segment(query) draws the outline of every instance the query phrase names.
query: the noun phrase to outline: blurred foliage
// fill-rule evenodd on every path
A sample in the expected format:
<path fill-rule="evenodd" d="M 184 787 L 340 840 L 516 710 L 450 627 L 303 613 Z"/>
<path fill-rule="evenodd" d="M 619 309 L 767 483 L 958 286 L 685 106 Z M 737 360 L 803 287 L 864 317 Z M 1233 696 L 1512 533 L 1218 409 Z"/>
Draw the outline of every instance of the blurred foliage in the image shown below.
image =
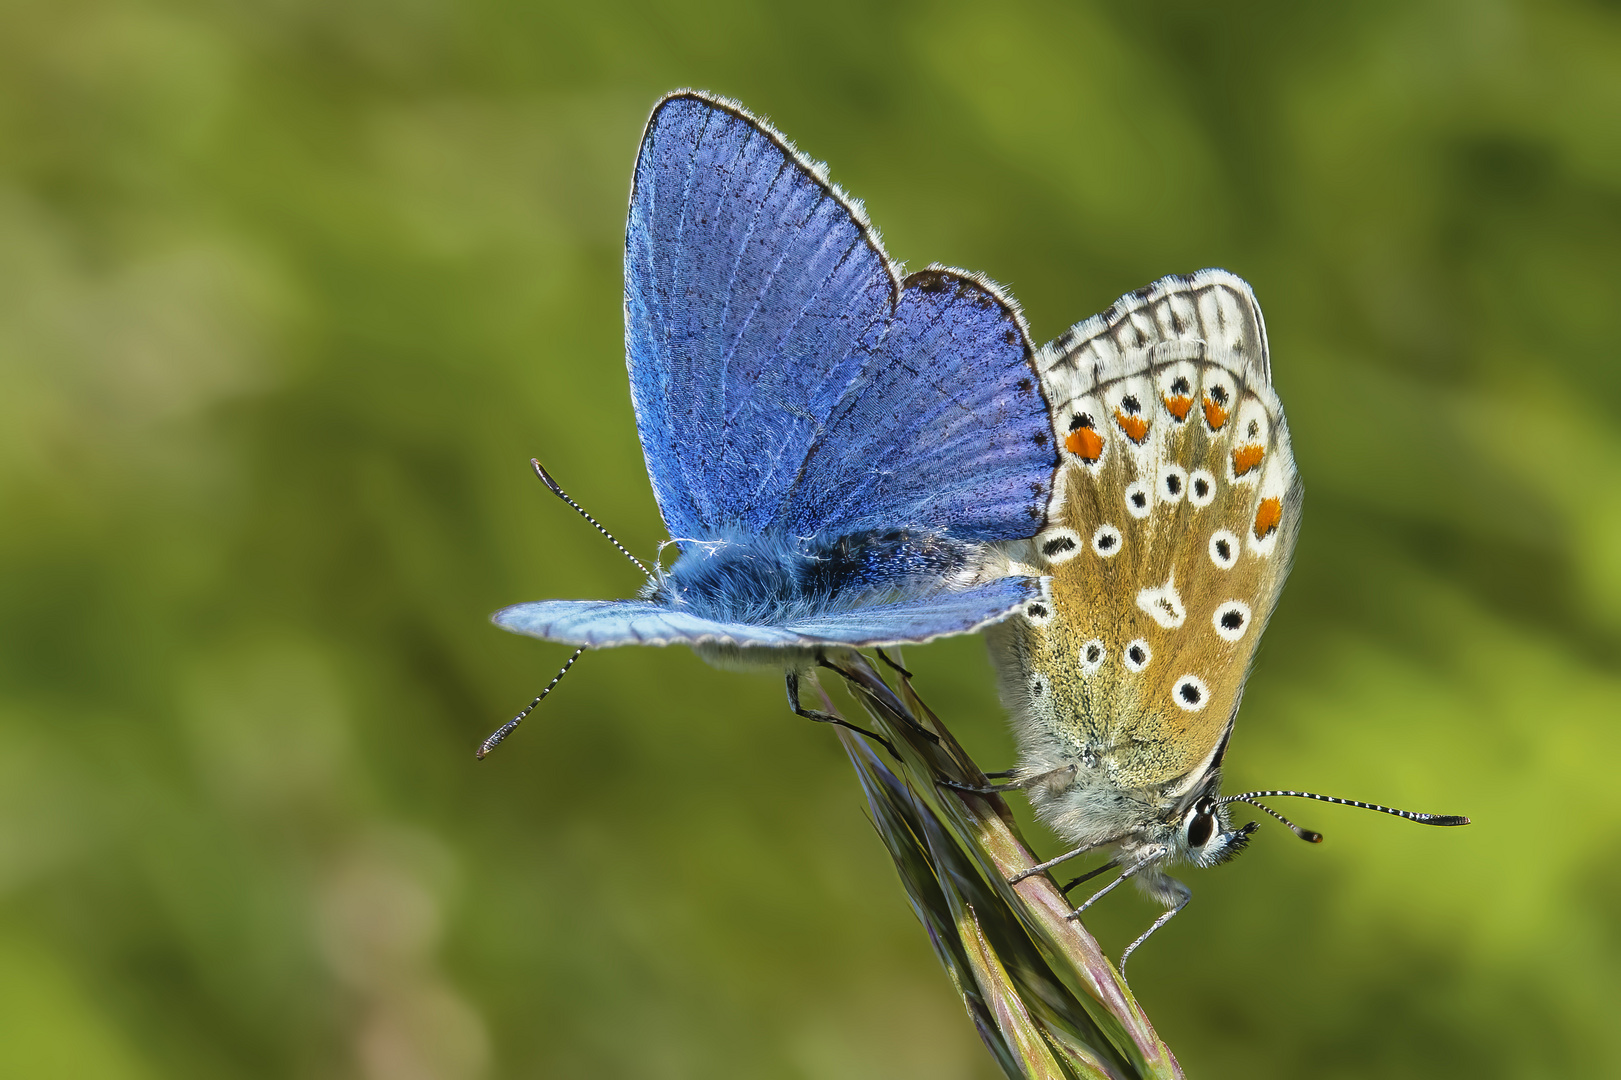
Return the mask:
<path fill-rule="evenodd" d="M 1195 902 L 1133 959 L 1133 988 L 1192 1077 L 1556 1077 L 1621 1073 L 1621 801 L 1596 768 L 1621 754 L 1621 419 L 1621 362 L 1609 327 L 1621 279 L 1621 10 L 1604 2 L 1126 3 L 707 5 L 420 0 L 24 0 L 0 6 L 0 1074 L 36 1077 L 990 1077 L 996 1074 L 913 917 L 833 732 L 787 716 L 779 680 L 712 671 L 683 649 L 592 653 L 520 734 L 480 766 L 471 749 L 547 680 L 568 651 L 497 632 L 486 613 L 521 598 L 627 595 L 636 573 L 531 477 L 533 454 L 638 553 L 663 538 L 635 437 L 622 360 L 620 256 L 625 198 L 641 124 L 658 93 L 689 84 L 728 94 L 765 113 L 866 203 L 897 258 L 980 269 L 1014 289 L 1042 339 L 1159 276 L 1218 264 L 1248 277 L 1262 300 L 1309 498 L 1295 573 L 1261 653 L 1229 762 L 1231 785 L 1301 787 L 1475 818 L 1474 828 L 1442 833 L 1336 808 L 1296 809 L 1329 843 L 1310 850 L 1269 824 L 1233 866 L 1189 875 Z M 988 769 L 1011 759 L 981 642 L 961 638 L 907 653 L 921 690 Z M 1088 919 L 1112 956 L 1153 917 L 1150 904 L 1119 894 Z"/>

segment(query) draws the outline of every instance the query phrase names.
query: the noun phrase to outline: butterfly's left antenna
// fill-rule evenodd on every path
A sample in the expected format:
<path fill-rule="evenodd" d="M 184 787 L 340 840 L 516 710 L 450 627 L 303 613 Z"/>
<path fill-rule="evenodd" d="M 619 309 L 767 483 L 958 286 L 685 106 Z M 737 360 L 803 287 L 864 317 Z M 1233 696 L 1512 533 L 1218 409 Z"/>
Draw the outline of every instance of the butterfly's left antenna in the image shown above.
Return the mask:
<path fill-rule="evenodd" d="M 1321 843 L 1323 839 L 1322 834 L 1315 831 L 1302 828 L 1275 810 L 1248 797 L 1240 796 L 1235 796 L 1229 799 L 1223 798 L 1222 803 L 1235 802 L 1242 802 L 1260 809 L 1272 816 L 1283 824 L 1302 840 L 1312 843 Z"/>
<path fill-rule="evenodd" d="M 631 553 L 607 530 L 591 515 L 562 489 L 537 459 L 531 459 L 531 463 L 537 475 L 550 490 L 578 513 L 589 523 L 621 553 L 634 564 L 651 580 L 654 576 L 647 567 Z"/>
<path fill-rule="evenodd" d="M 475 753 L 480 761 L 510 735 L 557 685 L 583 653 L 585 647 L 579 647 L 568 659 L 539 695 L 526 707 L 484 741 Z M 567 494 L 536 458 L 530 461 L 537 475 L 550 490 L 578 513 L 651 580 L 653 574 L 590 514 Z"/>

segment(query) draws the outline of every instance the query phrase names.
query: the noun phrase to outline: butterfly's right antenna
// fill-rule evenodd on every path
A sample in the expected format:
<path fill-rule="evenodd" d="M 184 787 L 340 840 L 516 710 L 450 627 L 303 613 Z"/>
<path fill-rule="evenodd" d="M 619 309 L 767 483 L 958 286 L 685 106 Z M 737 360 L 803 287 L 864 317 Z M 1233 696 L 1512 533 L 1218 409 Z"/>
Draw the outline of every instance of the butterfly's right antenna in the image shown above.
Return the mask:
<path fill-rule="evenodd" d="M 1277 812 L 1257 801 L 1261 798 L 1298 797 L 1340 805 L 1345 805 L 1395 816 L 1418 823 L 1439 826 L 1457 826 L 1470 824 L 1470 819 L 1460 815 L 1445 815 L 1408 811 L 1360 801 L 1294 790 L 1267 790 L 1247 792 L 1221 798 L 1221 803 L 1243 802 L 1261 809 L 1281 821 L 1303 840 L 1314 843 L 1322 842 L 1321 834 L 1301 828 Z"/>
<path fill-rule="evenodd" d="M 512 733 L 521 723 L 558 684 L 584 651 L 584 647 L 579 647 L 563 665 L 559 671 L 536 698 L 513 718 L 484 740 L 476 752 L 477 759 L 481 760 Z"/>
<path fill-rule="evenodd" d="M 578 513 L 621 553 L 641 570 L 644 575 L 650 579 L 654 577 L 647 567 L 631 553 L 607 530 L 591 515 L 568 495 L 549 474 L 537 459 L 531 459 L 531 463 L 537 475 L 550 490 Z"/>

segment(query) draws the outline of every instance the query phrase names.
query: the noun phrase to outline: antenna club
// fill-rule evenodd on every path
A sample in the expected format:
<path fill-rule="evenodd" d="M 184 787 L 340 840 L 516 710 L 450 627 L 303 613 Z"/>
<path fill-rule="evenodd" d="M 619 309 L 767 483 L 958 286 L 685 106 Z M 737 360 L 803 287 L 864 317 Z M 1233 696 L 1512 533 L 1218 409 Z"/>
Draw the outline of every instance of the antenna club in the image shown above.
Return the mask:
<path fill-rule="evenodd" d="M 536 698 L 508 722 L 484 740 L 475 753 L 476 759 L 481 761 L 497 746 L 506 739 L 559 683 L 586 649 L 580 646 L 565 662 L 557 673 Z"/>
<path fill-rule="evenodd" d="M 538 476 L 547 487 L 555 494 L 562 496 L 564 492 L 537 459 L 531 458 L 531 464 Z"/>

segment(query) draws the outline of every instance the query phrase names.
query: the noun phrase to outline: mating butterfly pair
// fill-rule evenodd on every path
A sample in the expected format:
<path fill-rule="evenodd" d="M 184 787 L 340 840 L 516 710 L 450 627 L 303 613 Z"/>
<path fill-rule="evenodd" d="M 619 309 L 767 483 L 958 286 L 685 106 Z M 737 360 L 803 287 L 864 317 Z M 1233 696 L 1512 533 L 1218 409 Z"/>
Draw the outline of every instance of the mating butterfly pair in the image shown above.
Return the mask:
<path fill-rule="evenodd" d="M 1078 852 L 1107 847 L 1124 880 L 1133 876 L 1168 908 L 1151 933 L 1186 902 L 1187 890 L 1162 872 L 1177 858 L 1208 865 L 1236 853 L 1255 825 L 1231 829 L 1227 804 L 1283 791 L 1221 798 L 1218 772 L 1250 660 L 1285 577 L 1299 518 L 1300 492 L 1281 406 L 1271 387 L 1264 324 L 1248 286 L 1222 270 L 1163 279 L 1036 351 L 1014 302 L 979 276 L 936 266 L 902 278 L 860 209 L 777 133 L 732 102 L 680 91 L 654 108 L 636 165 L 625 251 L 626 342 L 631 391 L 649 477 L 678 555 L 670 569 L 654 568 L 638 600 L 525 602 L 495 614 L 498 626 L 582 647 L 684 643 L 713 660 L 786 666 L 794 710 L 822 720 L 798 705 L 796 673 L 827 649 L 919 642 L 994 625 L 992 646 L 1022 754 L 1014 782 Z M 1439 825 L 1462 821 L 1388 811 Z"/>

